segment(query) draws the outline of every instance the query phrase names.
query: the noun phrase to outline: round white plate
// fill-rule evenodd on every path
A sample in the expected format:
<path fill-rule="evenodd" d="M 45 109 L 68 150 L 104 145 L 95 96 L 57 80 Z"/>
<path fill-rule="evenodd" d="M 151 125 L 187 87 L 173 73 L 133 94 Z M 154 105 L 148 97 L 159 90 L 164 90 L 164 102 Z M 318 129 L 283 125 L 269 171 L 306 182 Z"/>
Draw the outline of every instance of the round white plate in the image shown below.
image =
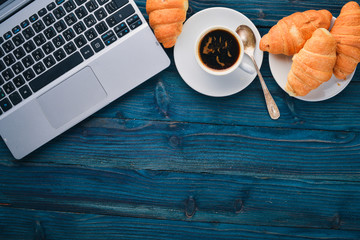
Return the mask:
<path fill-rule="evenodd" d="M 338 79 L 333 75 L 329 81 L 322 84 L 317 88 L 313 90 L 305 96 L 301 97 L 296 95 L 295 98 L 306 101 L 313 102 L 326 100 L 331 98 L 340 93 L 350 82 L 354 75 L 355 71 L 345 80 Z M 275 80 L 280 87 L 285 91 L 285 88 L 287 80 L 287 76 L 291 69 L 292 61 L 292 56 L 278 55 L 273 54 L 269 53 L 269 63 L 272 74 Z M 331 29 L 336 18 L 333 17 L 332 22 L 330 28 Z"/>
<path fill-rule="evenodd" d="M 233 72 L 225 76 L 214 76 L 206 72 L 197 64 L 194 51 L 196 40 L 200 33 L 211 26 L 218 25 L 222 25 L 230 28 L 234 30 L 240 25 L 245 24 L 249 26 L 254 32 L 257 40 L 257 47 L 255 51 L 255 57 L 257 64 L 261 67 L 263 57 L 263 53 L 259 48 L 259 42 L 261 37 L 255 25 L 244 15 L 232 9 L 216 7 L 217 8 L 209 8 L 195 14 L 186 21 L 181 34 L 177 40 L 174 50 L 174 57 L 176 66 L 180 75 L 183 79 L 190 87 L 199 92 L 206 95 L 216 97 L 222 97 L 231 95 L 239 92 L 248 86 L 256 77 L 256 71 L 249 57 L 245 54 L 241 66 Z"/>

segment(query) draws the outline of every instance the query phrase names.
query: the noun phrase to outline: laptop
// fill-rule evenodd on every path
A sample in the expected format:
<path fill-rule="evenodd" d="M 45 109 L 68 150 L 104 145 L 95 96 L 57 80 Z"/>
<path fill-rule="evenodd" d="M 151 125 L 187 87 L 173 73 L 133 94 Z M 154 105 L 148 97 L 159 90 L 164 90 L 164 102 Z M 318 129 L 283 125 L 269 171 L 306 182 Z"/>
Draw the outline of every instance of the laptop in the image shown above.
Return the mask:
<path fill-rule="evenodd" d="M 141 13 L 133 0 L 0 0 L 0 135 L 15 158 L 20 159 L 25 156 L 153 76 L 169 66 L 170 60 L 156 39 Z"/>

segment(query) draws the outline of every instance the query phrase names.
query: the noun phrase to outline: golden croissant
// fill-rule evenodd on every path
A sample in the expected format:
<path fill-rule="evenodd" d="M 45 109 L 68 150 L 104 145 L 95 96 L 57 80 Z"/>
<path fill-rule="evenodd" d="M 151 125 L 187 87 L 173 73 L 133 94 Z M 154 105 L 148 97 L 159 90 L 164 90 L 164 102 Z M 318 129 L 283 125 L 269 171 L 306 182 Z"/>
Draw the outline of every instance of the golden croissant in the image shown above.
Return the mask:
<path fill-rule="evenodd" d="M 293 54 L 298 53 L 305 43 L 312 35 L 315 30 L 319 28 L 324 28 L 328 29 L 331 23 L 332 15 L 329 11 L 325 10 L 309 10 L 304 12 L 297 12 L 280 20 L 278 23 L 271 28 L 268 34 L 264 35 L 260 42 L 260 49 L 263 51 L 267 51 L 274 54 L 284 54 L 290 56 L 295 55 Z"/>
<path fill-rule="evenodd" d="M 299 96 L 304 96 L 312 90 L 317 88 L 323 83 L 329 80 L 332 76 L 334 67 L 336 60 L 336 41 L 329 31 L 323 28 L 320 28 L 315 31 L 310 39 L 305 44 L 298 54 L 294 55 L 291 69 L 288 75 L 288 78 L 285 89 L 290 95 Z"/>
<path fill-rule="evenodd" d="M 355 69 L 357 65 L 360 61 L 360 8 L 358 3 L 353 1 L 344 5 L 339 16 L 336 20 L 332 29 L 331 28 L 331 32 L 337 42 L 337 59 L 336 64 L 334 68 L 334 74 L 337 78 L 345 80 Z"/>
<path fill-rule="evenodd" d="M 146 10 L 149 17 L 149 23 L 152 28 L 157 39 L 165 48 L 169 48 L 174 46 L 178 37 L 182 31 L 183 23 L 186 19 L 186 14 L 188 7 L 188 0 L 147 0 L 146 5 Z"/>

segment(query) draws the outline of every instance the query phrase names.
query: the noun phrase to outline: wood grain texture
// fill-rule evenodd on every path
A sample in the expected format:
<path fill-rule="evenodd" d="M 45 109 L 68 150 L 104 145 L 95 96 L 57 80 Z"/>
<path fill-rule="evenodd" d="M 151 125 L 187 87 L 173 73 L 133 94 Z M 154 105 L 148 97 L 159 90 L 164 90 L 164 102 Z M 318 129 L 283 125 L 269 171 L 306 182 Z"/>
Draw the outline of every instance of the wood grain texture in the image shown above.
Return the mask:
<path fill-rule="evenodd" d="M 335 179 L 358 180 L 360 172 L 360 135 L 355 132 L 346 132 L 315 130 L 301 130 L 282 128 L 269 128 L 172 122 L 130 120 L 102 118 L 93 118 L 85 121 L 75 128 L 70 130 L 20 162 L 10 162 L 5 159 L 12 159 L 3 146 L 2 161 L 10 164 L 43 163 L 50 164 L 81 165 L 94 167 L 115 166 L 121 168 L 158 170 L 169 170 L 185 172 L 196 172 L 219 173 L 240 175 L 277 176 L 289 178 Z"/>
<path fill-rule="evenodd" d="M 31 210 L 0 208 L 0 228 L 3 238 L 9 240 L 40 240 L 49 239 L 64 240 L 62 239 L 83 240 L 102 239 L 102 240 L 125 239 L 149 239 L 159 240 L 172 239 L 176 240 L 187 239 L 222 239 L 226 240 L 237 239 L 294 239 L 298 240 L 313 239 L 330 239 L 347 240 L 359 238 L 359 233 L 355 231 L 350 231 L 335 229 L 331 229 L 295 228 L 245 225 L 216 222 L 194 222 L 190 220 L 180 221 L 157 219 L 137 218 L 117 216 L 111 216 L 92 214 L 79 214 Z M 39 234 L 33 233 L 37 229 L 42 232 Z M 4 221 L 11 222 L 12 225 L 4 224 Z"/>
<path fill-rule="evenodd" d="M 228 224 L 260 226 L 313 228 L 322 229 L 360 230 L 360 206 L 356 203 L 360 202 L 360 187 L 358 182 L 330 181 L 318 180 L 286 180 L 282 179 L 213 174 L 203 174 L 150 171 L 132 171 L 113 168 L 93 169 L 78 167 L 49 167 L 40 165 L 16 167 L 17 168 L 0 165 L 1 172 L 0 181 L 1 190 L 0 201 L 3 210 L 7 208 L 22 208 L 47 211 L 94 214 L 140 218 L 211 223 L 219 222 Z"/>
<path fill-rule="evenodd" d="M 167 69 L 20 161 L 15 161 L 1 140 L 0 149 L 0 239 L 13 240 L 70 239 L 74 240 L 95 239 L 317 239 L 360 239 L 360 81 L 360 71 L 356 72 L 355 76 L 347 88 L 337 96 L 324 102 L 310 103 L 297 100 L 288 96 L 274 81 L 269 67 L 268 54 L 265 53 L 261 71 L 270 90 L 281 111 L 281 118 L 275 122 L 268 117 L 258 78 L 242 92 L 226 98 L 213 98 L 201 95 L 186 85 L 179 75 L 174 64 L 173 49 L 165 50 L 172 62 L 171 66 Z M 263 0 L 237 1 L 190 0 L 188 17 L 201 10 L 211 7 L 228 7 L 243 13 L 253 21 L 263 36 L 280 19 L 297 11 L 312 9 L 329 9 L 336 17 L 346 1 L 310 0 L 306 1 L 290 0 L 267 1 Z M 145 0 L 136 1 L 145 17 Z"/>

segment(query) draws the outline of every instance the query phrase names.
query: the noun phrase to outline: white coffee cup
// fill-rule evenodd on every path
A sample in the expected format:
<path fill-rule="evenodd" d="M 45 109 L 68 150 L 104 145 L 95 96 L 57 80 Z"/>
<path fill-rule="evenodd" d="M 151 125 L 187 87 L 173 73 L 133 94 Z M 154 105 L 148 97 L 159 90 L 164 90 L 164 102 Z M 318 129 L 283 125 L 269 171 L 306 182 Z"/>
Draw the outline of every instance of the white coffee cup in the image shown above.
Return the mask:
<path fill-rule="evenodd" d="M 226 75 L 231 73 L 240 66 L 243 58 L 244 52 L 244 47 L 242 42 L 240 38 L 235 31 L 227 27 L 218 25 L 207 28 L 202 32 L 201 32 L 198 37 L 195 44 L 195 57 L 197 62 L 202 69 L 206 72 L 213 75 L 220 76 Z M 216 36 L 221 36 L 231 38 L 232 45 L 228 45 L 219 38 L 214 37 L 215 30 L 223 30 L 221 31 L 217 31 L 218 34 Z M 211 43 L 205 44 L 214 48 L 210 48 L 202 47 L 207 39 L 209 43 L 209 40 Z M 208 62 L 204 59 L 211 59 L 214 64 L 211 67 L 210 61 Z M 230 51 L 234 54 L 237 58 L 233 57 L 230 53 Z M 211 51 L 211 55 L 203 52 Z M 222 62 L 224 59 L 229 60 L 228 62 Z M 226 51 L 227 56 L 223 56 Z M 217 43 L 214 46 L 213 41 Z M 229 55 L 232 58 L 228 58 Z M 216 58 L 216 62 L 214 61 Z M 232 59 L 231 61 L 228 59 Z"/>

